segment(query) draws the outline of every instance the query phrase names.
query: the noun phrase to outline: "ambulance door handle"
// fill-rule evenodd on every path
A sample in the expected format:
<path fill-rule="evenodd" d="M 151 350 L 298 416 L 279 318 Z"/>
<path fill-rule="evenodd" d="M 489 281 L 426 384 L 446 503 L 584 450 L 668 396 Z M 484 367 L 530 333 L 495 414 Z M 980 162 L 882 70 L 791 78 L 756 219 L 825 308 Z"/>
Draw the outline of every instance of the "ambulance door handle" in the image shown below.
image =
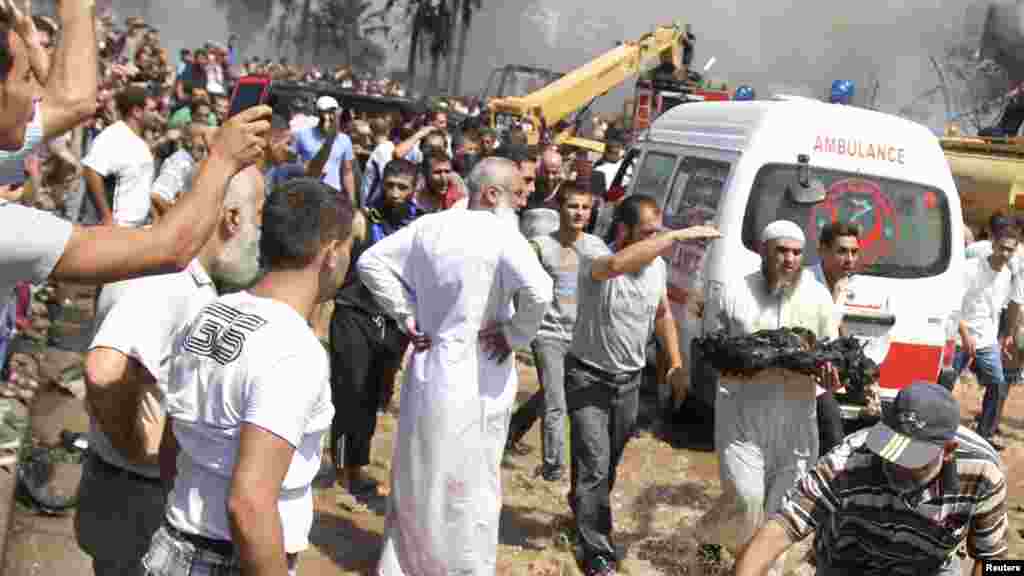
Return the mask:
<path fill-rule="evenodd" d="M 852 322 L 876 325 L 886 327 L 890 327 L 894 325 L 896 321 L 895 314 L 880 312 L 871 314 L 857 313 L 848 313 L 844 315 L 844 320 Z"/>

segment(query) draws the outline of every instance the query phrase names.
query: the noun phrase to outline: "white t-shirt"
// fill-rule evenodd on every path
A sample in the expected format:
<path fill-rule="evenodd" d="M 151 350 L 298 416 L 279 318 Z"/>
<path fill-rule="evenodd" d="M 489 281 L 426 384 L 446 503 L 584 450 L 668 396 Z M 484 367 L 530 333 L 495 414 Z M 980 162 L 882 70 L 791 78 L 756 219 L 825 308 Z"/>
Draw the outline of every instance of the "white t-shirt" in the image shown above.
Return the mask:
<path fill-rule="evenodd" d="M 840 326 L 843 320 L 845 303 L 849 292 L 849 284 L 853 282 L 855 276 L 851 276 L 847 281 L 847 289 L 841 292 L 837 300 L 835 300 L 835 307 L 836 325 Z M 810 269 L 817 281 L 828 290 L 831 296 L 831 291 L 821 263 L 820 262 Z M 816 385 L 816 396 L 820 396 L 827 391 L 820 385 Z"/>
<path fill-rule="evenodd" d="M 1014 284 L 1013 290 L 1024 290 L 1024 246 L 1019 243 L 1017 250 L 1010 260 L 1007 265 L 1010 270 Z M 987 240 L 973 242 L 965 250 L 965 258 L 969 259 L 978 258 L 984 259 L 990 257 L 993 251 L 991 241 Z"/>
<path fill-rule="evenodd" d="M 253 424 L 287 441 L 296 450 L 282 486 L 279 507 L 286 551 L 292 553 L 306 549 L 313 518 L 312 482 L 321 465 L 321 437 L 329 429 L 334 412 L 331 400 L 328 357 L 325 350 L 305 320 L 294 309 L 283 303 L 242 292 L 217 298 L 179 331 L 172 352 L 166 406 L 179 447 L 176 481 L 168 500 L 167 521 L 184 532 L 230 541 L 231 537 L 226 504 L 239 446 L 239 432 L 243 423 Z"/>
<path fill-rule="evenodd" d="M 47 279 L 63 254 L 66 245 L 72 234 L 72 224 L 53 215 L 17 204 L 0 200 L 0 285 L 0 311 L 6 308 L 17 282 L 26 281 L 41 283 Z"/>
<path fill-rule="evenodd" d="M 119 121 L 102 131 L 96 138 L 82 164 L 90 168 L 104 178 L 115 177 L 116 181 L 112 209 L 114 221 L 118 226 L 139 227 L 145 224 L 148 218 L 151 206 L 150 196 L 154 180 L 155 165 L 154 159 L 146 142 L 132 131 L 123 121 Z"/>
<path fill-rule="evenodd" d="M 979 349 L 993 346 L 997 344 L 999 315 L 1003 307 L 1011 300 L 1019 304 L 1024 304 L 1024 291 L 1020 282 L 1012 283 L 1009 266 L 1005 266 L 998 272 L 993 270 L 986 257 L 969 258 L 965 263 L 965 273 L 964 292 L 961 309 L 961 318 L 967 325 L 968 331 L 974 338 Z"/>
<path fill-rule="evenodd" d="M 152 186 L 152 193 L 158 195 L 169 202 L 175 202 L 180 195 L 191 190 L 192 181 L 197 169 L 197 165 L 190 152 L 184 149 L 179 149 L 162 163 L 160 172 Z"/>
<path fill-rule="evenodd" d="M 827 288 L 815 279 L 813 271 L 804 269 L 798 284 L 782 293 L 772 294 L 768 292 L 764 275 L 759 271 L 731 281 L 708 295 L 704 316 L 705 332 L 725 330 L 730 337 L 745 336 L 761 330 L 770 330 L 788 327 L 801 327 L 812 331 L 818 339 L 837 339 L 839 325 L 834 302 Z"/>
<path fill-rule="evenodd" d="M 214 284 L 198 260 L 193 260 L 185 271 L 176 273 L 145 277 L 105 285 L 99 295 L 94 323 L 96 331 L 89 349 L 110 348 L 138 361 L 156 379 L 156 387 L 146 391 L 143 402 L 142 420 L 147 431 L 147 454 L 155 456 L 158 452 L 164 421 L 164 397 L 167 386 L 167 366 L 164 360 L 170 356 L 173 339 L 179 329 L 196 315 L 200 308 L 216 299 L 217 293 Z M 90 417 L 90 445 L 100 458 L 113 465 L 150 478 L 159 478 L 159 466 L 140 466 L 128 463 L 113 447 Z"/>
<path fill-rule="evenodd" d="M 360 197 L 364 207 L 370 204 L 371 200 L 375 199 L 375 193 L 380 185 L 379 183 L 383 176 L 383 170 L 392 159 L 396 145 L 390 141 L 385 141 L 375 147 L 370 156 L 367 162 L 361 186 Z"/>
<path fill-rule="evenodd" d="M 605 183 L 606 189 L 600 192 L 602 195 L 607 193 L 622 163 L 622 159 L 618 162 L 612 163 L 606 163 L 592 169 L 595 171 L 602 172 L 605 176 Z"/>

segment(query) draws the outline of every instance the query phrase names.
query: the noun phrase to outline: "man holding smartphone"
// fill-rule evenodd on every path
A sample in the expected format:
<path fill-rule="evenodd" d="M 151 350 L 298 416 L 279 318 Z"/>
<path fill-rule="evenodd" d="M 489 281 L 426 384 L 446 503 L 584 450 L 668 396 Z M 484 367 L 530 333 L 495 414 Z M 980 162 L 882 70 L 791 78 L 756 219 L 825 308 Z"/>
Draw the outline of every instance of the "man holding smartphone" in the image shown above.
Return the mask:
<path fill-rule="evenodd" d="M 209 139 L 210 155 L 200 166 L 191 193 L 186 195 L 160 222 L 149 228 L 99 227 L 83 228 L 46 213 L 13 203 L 0 202 L 0 307 L 17 282 L 53 280 L 92 283 L 111 282 L 150 274 L 184 270 L 206 242 L 218 223 L 228 178 L 264 155 L 270 110 L 261 106 L 239 115 Z M 97 83 L 97 45 L 94 20 L 95 3 L 91 0 L 63 0 L 57 7 L 63 33 L 43 93 L 43 101 L 36 102 L 28 47 L 14 25 L 28 13 L 9 1 L 0 2 L 0 150 L 9 152 L 0 156 L 0 166 L 21 161 L 37 144 L 72 129 L 95 112 Z"/>

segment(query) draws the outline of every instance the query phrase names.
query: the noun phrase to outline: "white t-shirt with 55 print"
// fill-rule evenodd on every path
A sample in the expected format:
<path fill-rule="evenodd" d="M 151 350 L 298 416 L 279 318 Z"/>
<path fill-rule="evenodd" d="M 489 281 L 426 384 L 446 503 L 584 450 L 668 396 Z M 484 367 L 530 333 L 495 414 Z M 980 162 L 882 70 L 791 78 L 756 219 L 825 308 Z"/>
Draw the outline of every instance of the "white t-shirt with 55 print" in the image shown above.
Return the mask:
<path fill-rule="evenodd" d="M 233 473 L 238 457 L 240 428 L 248 422 L 286 441 L 295 449 L 278 501 L 286 552 L 293 553 L 306 549 L 313 520 L 312 482 L 321 465 L 321 438 L 329 430 L 334 411 L 331 399 L 328 356 L 306 320 L 287 304 L 242 292 L 221 297 L 203 308 L 175 337 L 165 404 L 179 448 L 176 479 L 168 500 L 167 520 L 180 531 L 217 539 L 232 540 L 226 505 Z"/>

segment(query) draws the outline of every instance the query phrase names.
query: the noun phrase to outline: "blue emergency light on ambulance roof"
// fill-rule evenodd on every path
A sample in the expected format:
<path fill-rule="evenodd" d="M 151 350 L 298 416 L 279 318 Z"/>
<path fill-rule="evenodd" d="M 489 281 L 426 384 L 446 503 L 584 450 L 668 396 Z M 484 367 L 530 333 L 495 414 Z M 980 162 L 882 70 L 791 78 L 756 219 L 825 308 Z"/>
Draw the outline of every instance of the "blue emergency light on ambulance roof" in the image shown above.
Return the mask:
<path fill-rule="evenodd" d="M 831 91 L 830 102 L 836 104 L 850 104 L 855 92 L 855 86 L 853 82 L 849 80 L 835 80 L 832 84 Z"/>
<path fill-rule="evenodd" d="M 738 87 L 734 95 L 734 100 L 739 101 L 750 101 L 755 99 L 755 92 L 753 88 L 744 84 L 743 86 Z"/>

